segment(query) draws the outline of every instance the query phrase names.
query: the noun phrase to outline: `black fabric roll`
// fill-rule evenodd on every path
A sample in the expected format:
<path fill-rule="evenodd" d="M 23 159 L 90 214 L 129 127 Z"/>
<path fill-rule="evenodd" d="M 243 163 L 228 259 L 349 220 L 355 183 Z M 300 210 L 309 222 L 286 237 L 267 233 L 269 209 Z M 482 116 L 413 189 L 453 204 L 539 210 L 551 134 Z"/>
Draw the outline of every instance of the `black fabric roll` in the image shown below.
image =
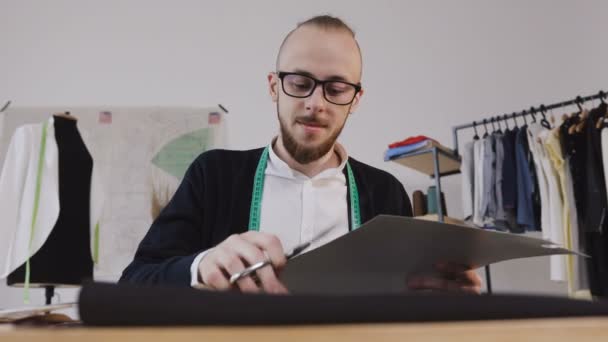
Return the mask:
<path fill-rule="evenodd" d="M 103 326 L 235 325 L 280 325 L 400 322 L 458 321 L 589 316 L 608 316 L 608 302 L 591 302 L 558 297 L 511 295 L 420 294 L 343 296 L 242 294 L 237 292 L 224 292 L 204 291 L 181 287 L 156 287 L 121 284 L 88 283 L 84 285 L 80 293 L 79 310 L 81 319 L 86 325 Z"/>

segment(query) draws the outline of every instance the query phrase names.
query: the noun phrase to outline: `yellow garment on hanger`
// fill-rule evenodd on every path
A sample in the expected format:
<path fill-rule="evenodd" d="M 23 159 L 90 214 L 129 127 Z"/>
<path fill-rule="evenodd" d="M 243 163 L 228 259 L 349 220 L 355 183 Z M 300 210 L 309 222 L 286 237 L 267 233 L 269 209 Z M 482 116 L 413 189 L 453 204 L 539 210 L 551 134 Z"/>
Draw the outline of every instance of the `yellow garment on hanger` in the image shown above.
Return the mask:
<path fill-rule="evenodd" d="M 566 248 L 577 250 L 579 246 L 574 246 L 574 238 L 572 235 L 572 228 L 570 222 L 570 207 L 566 190 L 565 167 L 567 166 L 563 158 L 563 155 L 560 143 L 560 136 L 559 127 L 552 129 L 545 141 L 545 148 L 551 161 L 552 166 L 559 179 L 560 191 L 563 202 L 562 218 L 564 239 Z M 574 286 L 575 282 L 574 261 L 574 256 L 569 255 L 566 262 L 568 285 L 568 293 L 572 295 L 575 291 Z"/>

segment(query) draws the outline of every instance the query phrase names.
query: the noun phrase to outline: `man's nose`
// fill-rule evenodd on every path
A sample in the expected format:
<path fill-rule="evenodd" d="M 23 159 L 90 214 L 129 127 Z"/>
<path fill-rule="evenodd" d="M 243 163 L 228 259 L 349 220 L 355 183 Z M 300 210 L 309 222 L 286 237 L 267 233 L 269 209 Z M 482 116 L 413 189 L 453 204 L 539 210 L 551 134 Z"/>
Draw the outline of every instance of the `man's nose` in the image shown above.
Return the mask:
<path fill-rule="evenodd" d="M 318 84 L 313 91 L 313 92 L 306 100 L 306 109 L 314 112 L 323 111 L 326 104 L 325 99 L 323 93 L 323 85 Z"/>

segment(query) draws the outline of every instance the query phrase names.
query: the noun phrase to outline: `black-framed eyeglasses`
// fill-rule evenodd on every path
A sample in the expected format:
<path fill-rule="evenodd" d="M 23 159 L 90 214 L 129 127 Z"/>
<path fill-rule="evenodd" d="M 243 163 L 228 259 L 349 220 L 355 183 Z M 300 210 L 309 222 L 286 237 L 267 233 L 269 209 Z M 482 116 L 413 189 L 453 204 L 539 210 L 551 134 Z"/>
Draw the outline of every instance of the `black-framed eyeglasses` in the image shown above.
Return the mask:
<path fill-rule="evenodd" d="M 310 76 L 299 73 L 291 72 L 279 72 L 277 73 L 281 82 L 284 93 L 290 96 L 298 98 L 305 98 L 311 96 L 318 84 L 322 86 L 324 98 L 329 102 L 338 105 L 347 105 L 352 103 L 356 95 L 361 89 L 361 85 L 342 81 L 332 80 L 318 80 Z"/>

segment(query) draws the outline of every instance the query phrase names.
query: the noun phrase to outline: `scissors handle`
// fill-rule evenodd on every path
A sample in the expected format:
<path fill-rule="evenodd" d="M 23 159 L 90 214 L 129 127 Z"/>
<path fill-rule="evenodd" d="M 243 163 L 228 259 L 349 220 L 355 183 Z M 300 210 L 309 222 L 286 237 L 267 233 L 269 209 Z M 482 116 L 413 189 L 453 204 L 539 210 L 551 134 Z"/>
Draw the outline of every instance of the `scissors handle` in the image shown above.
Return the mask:
<path fill-rule="evenodd" d="M 231 285 L 235 283 L 239 280 L 253 273 L 259 269 L 271 264 L 271 261 L 268 259 L 257 263 L 250 266 L 246 268 L 242 271 L 234 274 L 230 276 L 230 280 L 229 281 Z M 311 245 L 311 241 L 302 244 L 296 247 L 289 253 L 285 255 L 286 259 L 288 260 L 298 255 L 307 248 Z M 326 233 L 324 232 L 321 234 L 323 235 Z"/>
<path fill-rule="evenodd" d="M 230 284 L 234 284 L 235 283 L 239 280 L 253 273 L 257 270 L 261 268 L 271 264 L 270 260 L 266 259 L 266 260 L 259 262 L 244 269 L 243 271 L 235 273 L 236 274 L 231 275 L 230 280 Z"/>

